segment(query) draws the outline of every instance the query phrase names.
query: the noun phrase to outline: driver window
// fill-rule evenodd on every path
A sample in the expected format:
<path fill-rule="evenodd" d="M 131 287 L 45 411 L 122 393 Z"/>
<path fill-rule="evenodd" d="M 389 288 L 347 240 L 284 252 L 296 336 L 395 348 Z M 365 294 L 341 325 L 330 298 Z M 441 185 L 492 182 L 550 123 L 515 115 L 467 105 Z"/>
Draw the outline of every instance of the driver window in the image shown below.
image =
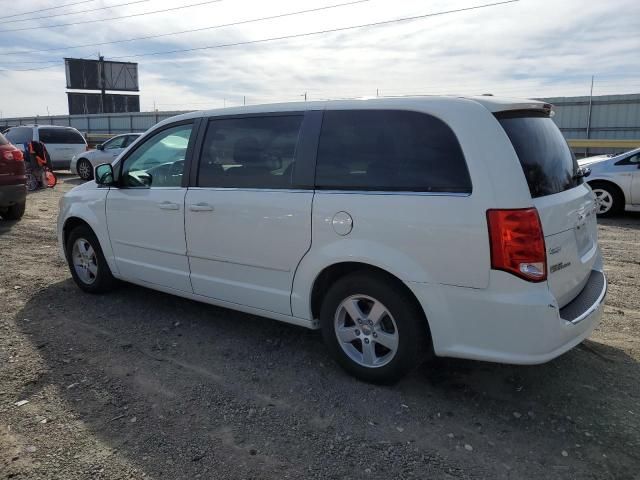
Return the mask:
<path fill-rule="evenodd" d="M 133 153 L 124 160 L 122 175 L 122 186 L 127 187 L 177 187 L 181 186 L 185 158 L 193 125 L 188 123 L 187 125 L 180 125 L 163 130 L 138 146 Z"/>
<path fill-rule="evenodd" d="M 210 121 L 203 144 L 198 176 L 198 187 L 257 188 L 290 188 L 293 184 L 293 173 L 295 165 L 295 154 L 303 115 L 237 118 Z"/>

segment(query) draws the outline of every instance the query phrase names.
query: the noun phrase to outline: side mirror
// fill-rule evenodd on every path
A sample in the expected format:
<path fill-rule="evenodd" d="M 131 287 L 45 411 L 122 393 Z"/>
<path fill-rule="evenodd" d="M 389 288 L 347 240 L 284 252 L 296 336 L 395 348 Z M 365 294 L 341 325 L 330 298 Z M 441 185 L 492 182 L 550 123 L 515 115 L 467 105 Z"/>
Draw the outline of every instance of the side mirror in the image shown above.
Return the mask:
<path fill-rule="evenodd" d="M 114 175 L 113 168 L 111 164 L 106 163 L 98 165 L 95 169 L 95 173 L 94 177 L 97 185 L 110 186 L 114 184 Z"/>
<path fill-rule="evenodd" d="M 104 151 L 105 147 L 104 148 L 104 144 L 99 144 L 96 146 L 97 150 Z"/>

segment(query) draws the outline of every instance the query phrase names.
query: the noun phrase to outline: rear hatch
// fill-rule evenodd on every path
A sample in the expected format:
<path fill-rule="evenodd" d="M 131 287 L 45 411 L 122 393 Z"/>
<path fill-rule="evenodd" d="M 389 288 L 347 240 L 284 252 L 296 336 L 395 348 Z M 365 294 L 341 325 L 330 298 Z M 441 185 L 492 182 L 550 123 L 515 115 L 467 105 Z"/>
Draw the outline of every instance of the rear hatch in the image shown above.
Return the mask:
<path fill-rule="evenodd" d="M 548 114 L 542 111 L 522 110 L 501 112 L 495 114 L 511 141 L 517 154 L 529 187 L 533 203 L 539 214 L 545 238 L 547 261 L 548 284 L 560 307 L 565 306 L 578 295 L 587 282 L 597 257 L 597 230 L 595 201 L 591 191 L 580 176 L 577 163 L 562 134 Z"/>

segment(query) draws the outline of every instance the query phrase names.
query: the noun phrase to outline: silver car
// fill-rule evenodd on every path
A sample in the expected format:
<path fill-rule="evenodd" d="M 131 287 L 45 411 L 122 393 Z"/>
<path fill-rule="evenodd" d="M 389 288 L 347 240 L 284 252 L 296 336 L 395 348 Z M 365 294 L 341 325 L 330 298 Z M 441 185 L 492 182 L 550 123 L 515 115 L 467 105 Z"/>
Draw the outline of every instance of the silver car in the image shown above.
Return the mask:
<path fill-rule="evenodd" d="M 579 166 L 588 168 L 592 171 L 587 180 L 596 197 L 598 208 L 597 214 L 604 217 L 614 215 L 624 210 L 631 211 L 640 211 L 640 147 L 625 153 L 609 157 L 592 157 L 577 161 Z"/>
<path fill-rule="evenodd" d="M 121 153 L 131 144 L 140 137 L 141 133 L 129 133 L 115 136 L 101 144 L 97 145 L 96 149 L 82 152 L 74 156 L 71 161 L 70 170 L 77 173 L 83 180 L 92 180 L 94 168 L 98 165 L 104 163 L 112 163 L 117 157 Z"/>

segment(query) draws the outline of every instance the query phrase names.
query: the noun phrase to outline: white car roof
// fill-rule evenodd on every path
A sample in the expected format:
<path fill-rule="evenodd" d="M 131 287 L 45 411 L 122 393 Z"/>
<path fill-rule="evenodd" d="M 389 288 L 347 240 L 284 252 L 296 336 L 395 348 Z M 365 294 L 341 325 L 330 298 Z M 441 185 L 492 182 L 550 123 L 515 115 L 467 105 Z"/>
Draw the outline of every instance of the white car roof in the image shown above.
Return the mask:
<path fill-rule="evenodd" d="M 381 109 L 408 109 L 419 106 L 426 107 L 430 104 L 441 104 L 445 102 L 455 104 L 473 101 L 483 106 L 492 113 L 503 111 L 526 110 L 537 110 L 544 111 L 551 108 L 550 104 L 537 100 L 506 98 L 487 95 L 473 96 L 451 96 L 428 96 L 376 97 L 340 100 L 277 103 L 235 107 L 192 112 L 172 117 L 161 122 L 157 125 L 162 125 L 176 121 L 202 117 L 259 113 L 270 113 L 333 109 L 352 109 L 377 107 Z"/>

